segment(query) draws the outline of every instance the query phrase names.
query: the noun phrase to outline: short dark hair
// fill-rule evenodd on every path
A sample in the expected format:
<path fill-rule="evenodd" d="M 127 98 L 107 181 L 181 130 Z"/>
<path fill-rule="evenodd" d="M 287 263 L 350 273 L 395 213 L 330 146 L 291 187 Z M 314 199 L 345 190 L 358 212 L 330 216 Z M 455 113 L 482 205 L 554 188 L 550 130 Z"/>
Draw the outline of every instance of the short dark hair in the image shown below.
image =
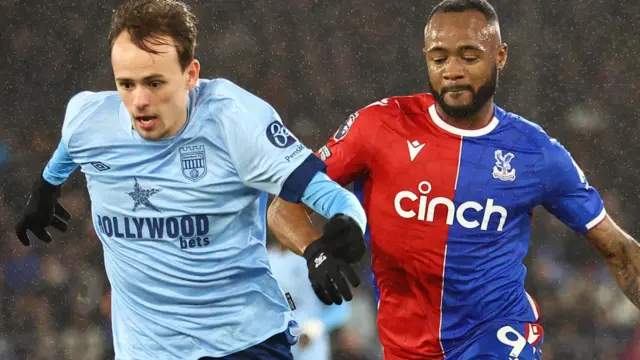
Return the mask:
<path fill-rule="evenodd" d="M 487 0 L 443 0 L 437 5 L 433 9 L 428 18 L 426 23 L 428 24 L 431 19 L 435 14 L 440 13 L 460 12 L 471 11 L 478 11 L 484 15 L 488 23 L 498 23 L 498 16 L 493 6 Z"/>
<path fill-rule="evenodd" d="M 160 41 L 159 36 L 168 36 L 174 39 L 181 68 L 183 72 L 195 57 L 197 29 L 197 18 L 186 4 L 177 0 L 133 0 L 123 4 L 113 13 L 109 34 L 109 48 L 111 52 L 116 38 L 124 31 L 128 31 L 131 36 L 133 43 L 141 49 L 154 54 L 159 53 L 149 48 L 148 44 L 160 45 L 167 43 Z"/>

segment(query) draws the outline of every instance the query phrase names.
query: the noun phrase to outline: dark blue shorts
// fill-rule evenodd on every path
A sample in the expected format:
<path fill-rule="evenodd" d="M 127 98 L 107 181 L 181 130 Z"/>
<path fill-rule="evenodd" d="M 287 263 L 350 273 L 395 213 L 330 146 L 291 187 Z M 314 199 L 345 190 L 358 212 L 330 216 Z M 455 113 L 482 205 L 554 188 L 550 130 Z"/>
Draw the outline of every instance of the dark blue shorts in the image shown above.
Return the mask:
<path fill-rule="evenodd" d="M 253 360 L 257 359 L 266 360 L 293 360 L 293 356 L 291 352 L 291 346 L 295 343 L 295 339 L 290 335 L 288 330 L 285 330 L 285 332 L 277 334 L 261 343 L 242 351 L 228 355 L 222 358 L 203 357 L 198 360 Z"/>

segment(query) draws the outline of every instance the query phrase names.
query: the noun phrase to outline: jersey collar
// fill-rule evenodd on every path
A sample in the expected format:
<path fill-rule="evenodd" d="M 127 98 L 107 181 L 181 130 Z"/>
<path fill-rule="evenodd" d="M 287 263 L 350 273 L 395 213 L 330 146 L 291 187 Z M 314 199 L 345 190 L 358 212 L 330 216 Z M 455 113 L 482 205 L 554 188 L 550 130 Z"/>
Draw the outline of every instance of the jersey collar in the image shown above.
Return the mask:
<path fill-rule="evenodd" d="M 485 135 L 491 132 L 498 126 L 499 120 L 494 116 L 490 122 L 482 128 L 473 130 L 463 129 L 458 128 L 447 123 L 441 119 L 437 112 L 435 103 L 429 107 L 429 113 L 431 118 L 436 126 L 447 132 L 460 136 L 467 137 L 477 137 Z"/>

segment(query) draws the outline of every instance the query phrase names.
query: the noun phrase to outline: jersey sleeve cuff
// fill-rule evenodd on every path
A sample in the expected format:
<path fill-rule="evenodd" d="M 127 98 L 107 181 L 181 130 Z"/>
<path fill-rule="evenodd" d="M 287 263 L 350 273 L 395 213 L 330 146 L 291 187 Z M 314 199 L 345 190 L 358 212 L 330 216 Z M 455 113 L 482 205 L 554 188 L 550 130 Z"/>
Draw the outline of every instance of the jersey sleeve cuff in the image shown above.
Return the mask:
<path fill-rule="evenodd" d="M 289 176 L 284 183 L 281 191 L 279 197 L 287 201 L 297 203 L 299 203 L 306 188 L 317 172 L 326 170 L 326 164 L 314 154 L 310 154 Z"/>
<path fill-rule="evenodd" d="M 603 208 L 599 214 L 585 225 L 586 231 L 588 231 L 600 224 L 605 218 L 607 214 L 605 208 Z"/>

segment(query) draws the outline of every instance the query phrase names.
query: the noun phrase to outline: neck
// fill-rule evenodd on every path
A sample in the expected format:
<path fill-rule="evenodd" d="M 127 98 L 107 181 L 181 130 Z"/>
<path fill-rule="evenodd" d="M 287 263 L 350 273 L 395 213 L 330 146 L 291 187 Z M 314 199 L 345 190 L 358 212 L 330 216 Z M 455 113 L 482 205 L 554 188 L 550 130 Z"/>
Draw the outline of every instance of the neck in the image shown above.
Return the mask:
<path fill-rule="evenodd" d="M 476 113 L 462 117 L 452 117 L 446 114 L 440 106 L 439 104 L 436 104 L 436 108 L 442 120 L 451 125 L 461 129 L 470 130 L 474 130 L 482 128 L 488 124 L 492 119 L 494 115 L 494 104 L 492 100 L 490 100 L 478 111 Z"/>
<path fill-rule="evenodd" d="M 185 125 L 187 120 L 187 112 L 185 111 L 181 120 L 175 123 L 173 128 L 167 133 L 167 137 L 172 137 L 176 135 Z"/>
<path fill-rule="evenodd" d="M 188 99 L 189 94 L 187 91 L 186 98 L 187 96 L 186 102 L 186 106 L 183 111 L 180 120 L 174 124 L 174 127 L 167 133 L 167 137 L 172 137 L 176 135 L 185 125 L 187 121 L 188 117 L 189 102 Z"/>

